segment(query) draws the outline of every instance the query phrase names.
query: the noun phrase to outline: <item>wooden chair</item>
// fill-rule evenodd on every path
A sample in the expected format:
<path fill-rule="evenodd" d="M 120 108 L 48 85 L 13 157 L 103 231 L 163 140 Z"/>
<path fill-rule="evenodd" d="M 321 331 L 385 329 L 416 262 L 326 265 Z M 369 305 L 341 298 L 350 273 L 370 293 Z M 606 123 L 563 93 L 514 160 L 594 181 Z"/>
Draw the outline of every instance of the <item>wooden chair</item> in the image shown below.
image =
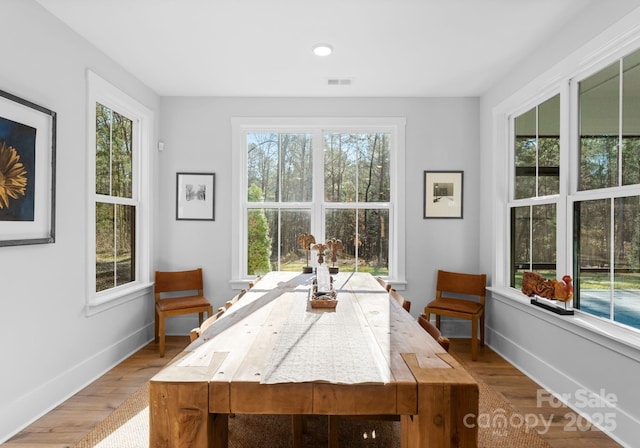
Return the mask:
<path fill-rule="evenodd" d="M 389 295 L 395 300 L 408 312 L 410 312 L 411 305 L 411 301 L 407 300 L 394 289 L 393 288 L 389 288 Z"/>
<path fill-rule="evenodd" d="M 246 289 L 242 289 L 239 293 L 230 300 L 227 301 L 224 308 L 225 310 L 230 308 L 233 304 L 237 303 L 247 291 Z"/>
<path fill-rule="evenodd" d="M 190 334 L 190 338 L 191 342 L 192 342 L 202 335 L 204 331 L 212 325 L 219 317 L 223 315 L 225 310 L 221 309 L 215 314 L 209 317 L 198 327 L 191 330 Z"/>
<path fill-rule="evenodd" d="M 480 328 L 480 344 L 484 346 L 484 314 L 486 291 L 486 274 L 475 274 L 457 273 L 438 270 L 436 290 L 436 298 L 425 306 L 424 313 L 428 321 L 431 314 L 436 314 L 436 327 L 440 330 L 440 316 L 447 316 L 471 320 L 472 324 L 472 360 L 477 360 L 478 350 L 478 324 Z M 469 300 L 475 296 L 477 300 Z"/>
<path fill-rule="evenodd" d="M 389 284 L 384 280 L 380 277 L 378 276 L 375 278 L 380 285 L 388 291 L 390 291 L 391 287 L 391 285 Z"/>
<path fill-rule="evenodd" d="M 262 278 L 261 274 L 260 276 L 259 274 L 253 281 L 249 282 L 249 289 L 253 288 Z"/>
<path fill-rule="evenodd" d="M 421 314 L 418 318 L 418 322 L 427 332 L 434 339 L 448 352 L 450 345 L 450 340 L 441 334 L 440 330 L 436 326 L 430 322 L 424 314 Z"/>
<path fill-rule="evenodd" d="M 204 297 L 203 290 L 202 269 L 198 268 L 194 270 L 167 272 L 156 271 L 154 288 L 155 306 L 155 339 L 159 344 L 160 357 L 164 357 L 165 351 L 165 321 L 166 317 L 195 313 L 199 313 L 199 325 L 202 325 L 205 311 L 209 317 L 213 315 L 213 308 L 210 302 Z"/>

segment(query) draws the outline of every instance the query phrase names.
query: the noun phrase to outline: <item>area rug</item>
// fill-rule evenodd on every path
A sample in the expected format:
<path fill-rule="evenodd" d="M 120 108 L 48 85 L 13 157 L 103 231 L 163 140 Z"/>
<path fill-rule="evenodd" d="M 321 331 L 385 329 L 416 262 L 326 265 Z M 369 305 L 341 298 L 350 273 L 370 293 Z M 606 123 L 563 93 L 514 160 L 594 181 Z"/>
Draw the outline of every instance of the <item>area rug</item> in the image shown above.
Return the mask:
<path fill-rule="evenodd" d="M 527 416 L 521 415 L 504 400 L 501 395 L 471 372 L 479 386 L 478 444 L 479 448 L 506 448 L 517 447 L 540 448 L 552 448 L 535 429 L 527 426 Z M 74 448 L 148 448 L 148 418 L 148 382 L 137 391 L 78 443 Z M 229 448 L 291 448 L 291 416 L 237 415 L 229 420 Z M 344 418 L 340 420 L 339 442 L 341 446 L 351 448 L 363 447 L 378 448 L 399 448 L 400 422 Z M 305 429 L 303 437 L 303 447 L 327 447 L 327 418 L 322 416 L 307 416 L 305 420 Z"/>

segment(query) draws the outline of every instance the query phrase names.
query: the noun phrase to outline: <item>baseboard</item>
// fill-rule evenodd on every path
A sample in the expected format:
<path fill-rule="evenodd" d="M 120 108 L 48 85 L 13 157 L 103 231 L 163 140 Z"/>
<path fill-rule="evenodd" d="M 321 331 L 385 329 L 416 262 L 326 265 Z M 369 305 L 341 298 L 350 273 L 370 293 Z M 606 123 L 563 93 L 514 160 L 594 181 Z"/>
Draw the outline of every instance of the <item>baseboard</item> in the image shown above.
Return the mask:
<path fill-rule="evenodd" d="M 493 350 L 517 368 L 547 391 L 557 399 L 569 407 L 587 421 L 599 429 L 622 446 L 632 448 L 632 440 L 634 444 L 640 429 L 640 422 L 632 415 L 617 407 L 599 409 L 591 408 L 585 409 L 592 413 L 589 415 L 585 410 L 582 391 L 591 398 L 601 396 L 601 391 L 593 391 L 570 377 L 563 372 L 490 327 L 486 327 L 486 344 Z M 612 421 L 615 426 L 613 431 L 602 425 L 603 421 L 600 417 L 605 413 L 613 413 L 613 419 L 607 423 L 608 427 Z M 580 396 L 576 393 L 563 397 L 561 391 L 581 391 Z M 582 429 L 571 426 L 566 429 L 570 431 Z"/>
<path fill-rule="evenodd" d="M 23 429 L 80 391 L 137 351 L 152 341 L 153 337 L 153 323 L 150 323 L 90 357 L 64 371 L 10 403 L 3 403 L 0 407 L 0 443 L 3 443 Z"/>

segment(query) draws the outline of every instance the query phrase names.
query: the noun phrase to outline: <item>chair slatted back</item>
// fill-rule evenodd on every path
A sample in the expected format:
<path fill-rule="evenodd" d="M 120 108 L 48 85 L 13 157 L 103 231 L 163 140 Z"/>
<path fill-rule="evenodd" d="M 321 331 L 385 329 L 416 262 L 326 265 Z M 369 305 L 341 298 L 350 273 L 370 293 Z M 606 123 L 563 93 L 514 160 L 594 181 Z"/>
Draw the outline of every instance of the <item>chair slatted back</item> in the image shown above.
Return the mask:
<path fill-rule="evenodd" d="M 197 290 L 199 295 L 203 295 L 203 285 L 202 268 L 192 270 L 175 272 L 166 272 L 156 271 L 154 289 L 156 297 L 156 301 L 160 299 L 160 294 L 162 293 L 184 291 L 192 291 Z"/>
<path fill-rule="evenodd" d="M 479 296 L 479 303 L 484 305 L 486 293 L 486 274 L 477 274 L 457 273 L 439 270 L 437 275 L 436 298 L 443 298 L 443 292 Z"/>

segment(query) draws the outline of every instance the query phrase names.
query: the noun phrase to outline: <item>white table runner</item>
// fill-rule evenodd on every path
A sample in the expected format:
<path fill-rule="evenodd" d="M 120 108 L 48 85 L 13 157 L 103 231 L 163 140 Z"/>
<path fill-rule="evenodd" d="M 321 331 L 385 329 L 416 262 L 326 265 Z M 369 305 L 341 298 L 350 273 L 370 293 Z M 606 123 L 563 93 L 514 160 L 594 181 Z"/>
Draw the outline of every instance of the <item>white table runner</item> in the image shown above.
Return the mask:
<path fill-rule="evenodd" d="M 388 369 L 379 348 L 371 344 L 372 340 L 369 329 L 358 316 L 361 311 L 349 293 L 339 294 L 339 302 L 335 310 L 319 309 L 311 309 L 305 297 L 292 301 L 290 313 L 286 322 L 280 332 L 277 342 L 266 369 L 263 373 L 261 383 L 266 384 L 306 382 L 324 382 L 348 384 L 370 383 L 383 384 L 390 381 Z"/>

